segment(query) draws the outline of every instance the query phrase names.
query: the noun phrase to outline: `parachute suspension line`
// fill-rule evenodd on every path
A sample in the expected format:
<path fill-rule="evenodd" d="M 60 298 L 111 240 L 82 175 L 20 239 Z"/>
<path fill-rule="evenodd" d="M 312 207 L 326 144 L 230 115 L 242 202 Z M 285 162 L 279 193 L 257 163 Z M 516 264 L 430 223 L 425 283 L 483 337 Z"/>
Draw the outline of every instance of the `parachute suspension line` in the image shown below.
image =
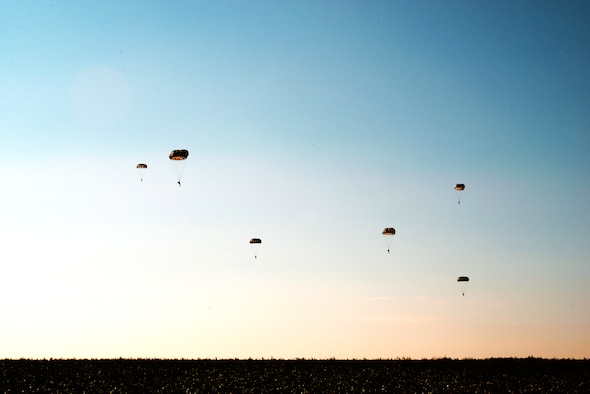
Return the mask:
<path fill-rule="evenodd" d="M 260 238 L 251 238 L 249 242 L 252 247 L 254 254 L 254 258 L 257 259 L 257 255 L 261 244 L 262 244 L 262 242 Z"/>
<path fill-rule="evenodd" d="M 181 186 L 181 179 L 184 168 L 185 162 L 189 154 L 188 150 L 184 149 L 178 149 L 170 152 L 169 154 L 169 158 L 171 161 L 177 176 L 177 182 L 180 188 Z"/>
<path fill-rule="evenodd" d="M 457 279 L 460 289 L 462 293 L 462 296 L 464 296 L 466 288 L 467 285 L 469 281 L 469 277 L 465 276 L 459 276 Z"/>
<path fill-rule="evenodd" d="M 182 174 L 184 169 L 185 163 L 186 162 L 183 161 L 179 162 L 172 162 L 172 166 L 173 166 L 177 176 L 177 183 L 181 188 L 181 182 Z"/>
<path fill-rule="evenodd" d="M 456 193 L 457 201 L 457 202 L 460 206 L 461 202 L 461 195 L 465 188 L 465 184 L 455 184 L 454 189 Z"/>
<path fill-rule="evenodd" d="M 148 167 L 147 164 L 143 163 L 140 163 L 136 165 L 136 167 L 140 174 L 140 181 L 143 182 L 143 177 L 144 171 L 146 171 Z"/>
<path fill-rule="evenodd" d="M 388 255 L 390 252 L 391 243 L 392 239 L 393 235 L 395 235 L 396 232 L 394 228 L 390 227 L 382 229 L 382 234 L 384 237 L 385 243 L 386 243 Z"/>

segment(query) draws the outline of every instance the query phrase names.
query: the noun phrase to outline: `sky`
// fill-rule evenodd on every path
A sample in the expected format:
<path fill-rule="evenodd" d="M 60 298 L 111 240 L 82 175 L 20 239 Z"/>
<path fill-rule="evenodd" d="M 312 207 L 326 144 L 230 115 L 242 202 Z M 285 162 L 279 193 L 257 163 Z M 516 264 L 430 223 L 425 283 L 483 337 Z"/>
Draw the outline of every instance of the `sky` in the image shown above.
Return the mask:
<path fill-rule="evenodd" d="M 587 2 L 357 1 L 32 1 L 0 0 L 0 358 L 387 358 L 590 357 L 590 73 L 590 6 Z M 188 149 L 187 161 L 173 163 L 167 156 L 172 149 Z M 388 254 L 384 227 L 396 228 Z M 457 276 L 471 278 L 462 296 Z M 249 243 L 251 237 L 263 240 L 257 253 Z M 455 183 L 466 184 L 458 203 Z M 135 167 L 140 162 L 149 166 L 142 174 Z"/>

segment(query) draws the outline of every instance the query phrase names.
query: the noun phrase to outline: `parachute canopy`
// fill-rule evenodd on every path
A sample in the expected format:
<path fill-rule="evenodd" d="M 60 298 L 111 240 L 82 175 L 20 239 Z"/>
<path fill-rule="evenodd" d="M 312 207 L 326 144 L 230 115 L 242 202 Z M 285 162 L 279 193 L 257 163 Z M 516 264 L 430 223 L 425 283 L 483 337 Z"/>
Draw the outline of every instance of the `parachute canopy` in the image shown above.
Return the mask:
<path fill-rule="evenodd" d="M 147 164 L 141 163 L 140 163 L 136 165 L 136 168 L 139 169 L 146 169 L 148 168 Z"/>
<path fill-rule="evenodd" d="M 460 276 L 457 278 L 457 282 L 467 282 L 469 281 L 469 277 L 465 276 Z"/>
<path fill-rule="evenodd" d="M 463 191 L 465 189 L 465 185 L 463 184 L 455 184 L 454 189 L 455 190 L 459 191 Z"/>
<path fill-rule="evenodd" d="M 249 243 L 252 244 L 260 244 L 262 243 L 261 239 L 257 238 L 254 238 L 250 239 Z"/>
<path fill-rule="evenodd" d="M 188 157 L 189 153 L 188 150 L 184 149 L 181 149 L 177 150 L 172 150 L 169 154 L 170 161 L 171 160 L 176 160 L 174 161 L 184 160 Z"/>
<path fill-rule="evenodd" d="M 394 228 L 385 228 L 382 230 L 382 234 L 385 235 L 395 235 L 396 232 Z"/>

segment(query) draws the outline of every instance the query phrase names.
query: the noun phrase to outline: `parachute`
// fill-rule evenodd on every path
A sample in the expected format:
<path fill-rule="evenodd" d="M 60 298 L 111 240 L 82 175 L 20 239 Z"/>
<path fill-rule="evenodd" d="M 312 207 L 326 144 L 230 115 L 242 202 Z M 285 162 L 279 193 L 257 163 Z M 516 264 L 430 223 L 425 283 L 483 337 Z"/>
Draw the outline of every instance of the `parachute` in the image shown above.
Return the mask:
<path fill-rule="evenodd" d="M 188 157 L 189 153 L 188 151 L 184 149 L 179 149 L 181 150 L 174 150 L 170 152 L 169 157 L 172 161 L 173 160 L 177 161 L 184 160 Z"/>
<path fill-rule="evenodd" d="M 143 175 L 145 171 L 146 171 L 148 167 L 147 164 L 141 163 L 140 163 L 136 165 L 136 169 L 137 167 L 139 174 L 140 172 L 140 180 L 143 181 Z"/>
<path fill-rule="evenodd" d="M 189 154 L 188 150 L 184 149 L 180 149 L 176 150 L 172 150 L 169 154 L 169 159 L 172 161 L 178 180 L 177 182 L 180 188 L 181 185 L 181 178 L 185 163 L 185 161 Z"/>
<path fill-rule="evenodd" d="M 384 237 L 387 247 L 387 252 L 390 253 L 390 248 L 393 236 L 396 232 L 394 228 L 390 227 L 382 229 L 382 233 L 385 238 Z"/>
<path fill-rule="evenodd" d="M 462 193 L 465 188 L 465 185 L 463 184 L 455 184 L 454 189 L 456 192 L 458 204 L 460 204 L 461 197 Z"/>
<path fill-rule="evenodd" d="M 457 281 L 462 292 L 463 297 L 464 295 L 466 286 L 469 281 L 469 277 L 465 276 L 459 276 L 457 279 Z"/>
<path fill-rule="evenodd" d="M 249 242 L 252 246 L 253 252 L 254 250 L 254 256 L 256 260 L 257 258 L 258 251 L 262 242 L 261 239 L 257 238 L 251 238 Z"/>

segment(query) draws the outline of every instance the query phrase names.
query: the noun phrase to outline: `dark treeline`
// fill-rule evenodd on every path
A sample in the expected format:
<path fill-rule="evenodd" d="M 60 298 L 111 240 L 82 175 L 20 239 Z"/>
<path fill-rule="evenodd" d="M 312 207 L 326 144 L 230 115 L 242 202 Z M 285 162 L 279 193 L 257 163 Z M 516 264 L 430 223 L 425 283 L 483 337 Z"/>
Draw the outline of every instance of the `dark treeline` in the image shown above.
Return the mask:
<path fill-rule="evenodd" d="M 0 360 L 0 392 L 11 393 L 19 392 L 88 393 L 213 393 L 217 392 L 250 393 L 355 393 L 359 392 L 434 393 L 590 393 L 590 360 L 558 359 L 544 359 L 532 358 L 454 359 L 410 360 L 315 360 L 303 359 L 289 360 L 273 359 L 269 360 L 155 359 L 52 359 L 48 360 L 12 359 Z"/>

